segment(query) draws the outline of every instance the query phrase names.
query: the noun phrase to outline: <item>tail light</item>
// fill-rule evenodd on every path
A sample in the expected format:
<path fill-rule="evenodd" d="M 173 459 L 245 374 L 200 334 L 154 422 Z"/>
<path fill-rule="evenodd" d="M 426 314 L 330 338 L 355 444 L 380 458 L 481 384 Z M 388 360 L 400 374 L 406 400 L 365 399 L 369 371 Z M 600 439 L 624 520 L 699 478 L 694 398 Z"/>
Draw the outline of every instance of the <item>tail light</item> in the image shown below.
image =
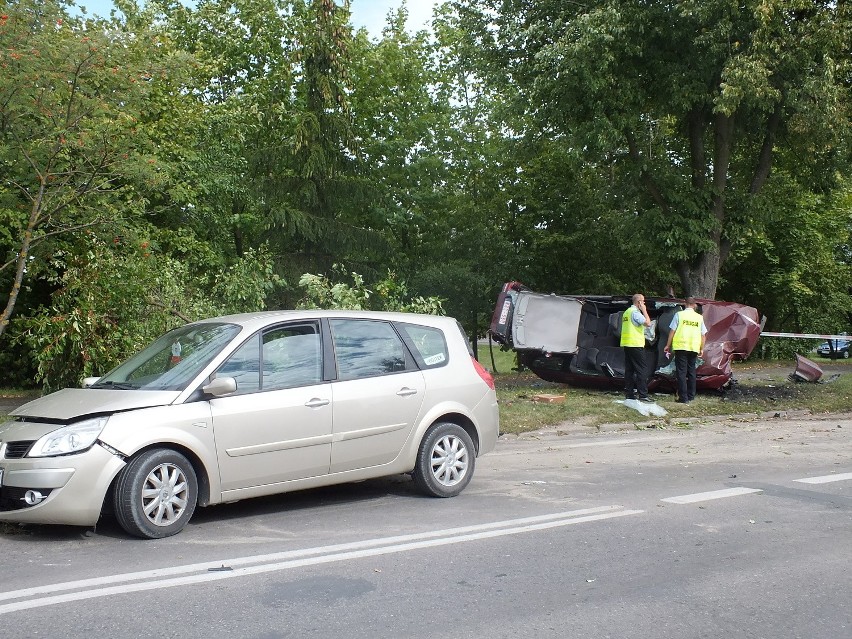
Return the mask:
<path fill-rule="evenodd" d="M 474 367 L 479 375 L 492 390 L 495 390 L 495 384 L 493 376 L 473 357 L 471 357 Z"/>

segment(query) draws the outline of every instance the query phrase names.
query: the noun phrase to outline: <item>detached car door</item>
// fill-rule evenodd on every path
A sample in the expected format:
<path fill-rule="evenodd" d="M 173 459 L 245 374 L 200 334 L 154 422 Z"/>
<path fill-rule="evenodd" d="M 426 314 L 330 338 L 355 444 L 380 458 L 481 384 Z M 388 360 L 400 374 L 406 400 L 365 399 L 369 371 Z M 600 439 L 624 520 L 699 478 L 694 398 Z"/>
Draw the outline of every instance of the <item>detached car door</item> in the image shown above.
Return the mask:
<path fill-rule="evenodd" d="M 331 473 L 380 465 L 391 462 L 399 453 L 418 417 L 425 393 L 425 384 L 423 375 L 392 325 L 385 321 L 354 319 L 331 319 L 330 323 L 338 372 L 337 380 L 333 385 L 334 407 Z"/>
<path fill-rule="evenodd" d="M 580 300 L 554 295 L 546 295 L 522 290 L 515 299 L 515 307 L 512 316 L 512 339 L 514 347 L 519 350 L 529 349 L 560 353 L 573 353 L 577 352 L 580 315 L 583 304 Z"/>
<path fill-rule="evenodd" d="M 222 491 L 234 490 L 327 474 L 330 464 L 332 429 L 331 384 L 322 382 L 322 337 L 319 322 L 303 321 L 275 326 L 253 336 L 234 353 L 217 372 L 217 376 L 235 377 L 237 384 L 237 393 L 210 400 Z"/>

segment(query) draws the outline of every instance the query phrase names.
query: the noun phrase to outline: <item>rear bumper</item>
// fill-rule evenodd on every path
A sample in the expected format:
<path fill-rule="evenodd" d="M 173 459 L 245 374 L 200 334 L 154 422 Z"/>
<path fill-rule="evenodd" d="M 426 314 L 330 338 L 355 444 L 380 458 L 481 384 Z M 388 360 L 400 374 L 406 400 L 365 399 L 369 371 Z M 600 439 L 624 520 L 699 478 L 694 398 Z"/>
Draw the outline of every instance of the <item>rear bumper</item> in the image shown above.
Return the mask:
<path fill-rule="evenodd" d="M 479 455 L 486 454 L 495 448 L 499 434 L 499 409 L 497 401 L 496 393 L 492 391 L 483 398 L 473 411 L 476 421 L 479 426 Z"/>

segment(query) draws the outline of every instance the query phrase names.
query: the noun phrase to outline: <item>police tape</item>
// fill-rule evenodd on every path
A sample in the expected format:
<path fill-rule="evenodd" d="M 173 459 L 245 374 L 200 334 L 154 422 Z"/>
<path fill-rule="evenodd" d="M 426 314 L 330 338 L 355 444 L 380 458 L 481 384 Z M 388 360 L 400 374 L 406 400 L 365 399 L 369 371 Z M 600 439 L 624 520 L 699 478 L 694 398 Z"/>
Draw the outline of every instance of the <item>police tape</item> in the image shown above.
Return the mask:
<path fill-rule="evenodd" d="M 779 337 L 790 338 L 813 339 L 831 339 L 845 341 L 852 340 L 852 336 L 844 334 L 835 335 L 825 334 L 783 333 L 785 332 L 761 332 L 759 337 Z"/>

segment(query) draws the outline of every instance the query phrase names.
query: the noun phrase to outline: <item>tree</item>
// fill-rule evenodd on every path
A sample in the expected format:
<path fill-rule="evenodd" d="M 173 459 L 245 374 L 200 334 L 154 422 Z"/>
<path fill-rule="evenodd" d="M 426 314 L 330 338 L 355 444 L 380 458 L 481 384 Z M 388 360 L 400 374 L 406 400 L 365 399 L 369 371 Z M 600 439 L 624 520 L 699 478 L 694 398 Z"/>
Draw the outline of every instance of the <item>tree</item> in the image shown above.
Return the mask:
<path fill-rule="evenodd" d="M 212 222 L 208 227 L 228 230 L 231 244 L 222 248 L 236 255 L 268 243 L 276 260 L 276 270 L 290 285 L 289 295 L 272 303 L 289 306 L 294 300 L 296 278 L 305 271 L 324 270 L 336 261 L 349 262 L 382 242 L 378 229 L 364 226 L 361 212 L 367 205 L 364 182 L 357 169 L 359 152 L 353 131 L 350 102 L 353 91 L 350 74 L 352 42 L 348 3 L 329 0 L 202 0 L 195 9 L 174 6 L 164 11 L 177 43 L 199 59 L 208 77 L 199 83 L 196 96 L 206 109 L 206 131 L 201 137 L 195 166 L 190 168 L 197 174 L 193 211 L 197 219 Z"/>
<path fill-rule="evenodd" d="M 835 333 L 849 331 L 852 324 L 852 262 L 849 250 L 852 245 L 852 191 L 848 186 L 829 197 L 822 197 L 806 190 L 785 175 L 778 175 L 763 192 L 763 199 L 772 199 L 785 202 L 784 207 L 769 207 L 775 211 L 783 211 L 784 219 L 753 230 L 744 237 L 730 258 L 734 268 L 722 286 L 722 291 L 745 297 L 767 316 L 767 331 L 800 331 L 808 333 Z"/>
<path fill-rule="evenodd" d="M 786 169 L 796 181 L 828 194 L 836 185 L 836 177 L 850 166 L 849 46 L 852 22 L 846 2 L 826 0 L 686 0 L 674 3 L 639 3 L 628 0 L 594 0 L 590 2 L 469 0 L 458 3 L 465 27 L 478 50 L 486 52 L 479 66 L 514 99 L 514 109 L 584 154 L 587 160 L 610 177 L 606 195 L 617 194 L 636 233 L 658 247 L 656 258 L 668 262 L 678 275 L 684 294 L 715 298 L 721 268 L 748 230 L 772 221 L 755 200 L 770 180 L 780 148 L 797 160 Z"/>
<path fill-rule="evenodd" d="M 0 271 L 14 272 L 2 281 L 8 286 L 7 301 L 0 317 L 0 336 L 8 326 L 25 278 L 33 278 L 44 266 L 49 243 L 132 216 L 144 203 L 134 185 L 154 186 L 162 179 L 141 123 L 159 86 L 174 77 L 179 58 L 169 58 L 154 34 L 139 32 L 128 38 L 111 23 L 72 17 L 60 3 L 37 0 L 0 3 L 0 164 L 4 170 L 0 182 L 0 247 L 4 253 Z"/>
<path fill-rule="evenodd" d="M 272 271 L 272 261 L 266 249 L 247 251 L 246 255 L 220 271 L 210 274 L 196 267 L 193 262 L 169 254 L 159 249 L 163 245 L 185 244 L 187 253 L 195 255 L 206 254 L 213 261 L 212 248 L 186 234 L 181 240 L 169 237 L 171 230 L 136 228 L 108 240 L 91 231 L 81 234 L 78 244 L 86 248 L 76 253 L 54 255 L 57 275 L 50 279 L 56 286 L 49 302 L 24 318 L 16 318 L 16 325 L 37 366 L 36 377 L 46 390 L 78 385 L 83 377 L 102 375 L 164 332 L 189 321 L 225 314 L 261 310 L 270 291 L 277 283 Z"/>

